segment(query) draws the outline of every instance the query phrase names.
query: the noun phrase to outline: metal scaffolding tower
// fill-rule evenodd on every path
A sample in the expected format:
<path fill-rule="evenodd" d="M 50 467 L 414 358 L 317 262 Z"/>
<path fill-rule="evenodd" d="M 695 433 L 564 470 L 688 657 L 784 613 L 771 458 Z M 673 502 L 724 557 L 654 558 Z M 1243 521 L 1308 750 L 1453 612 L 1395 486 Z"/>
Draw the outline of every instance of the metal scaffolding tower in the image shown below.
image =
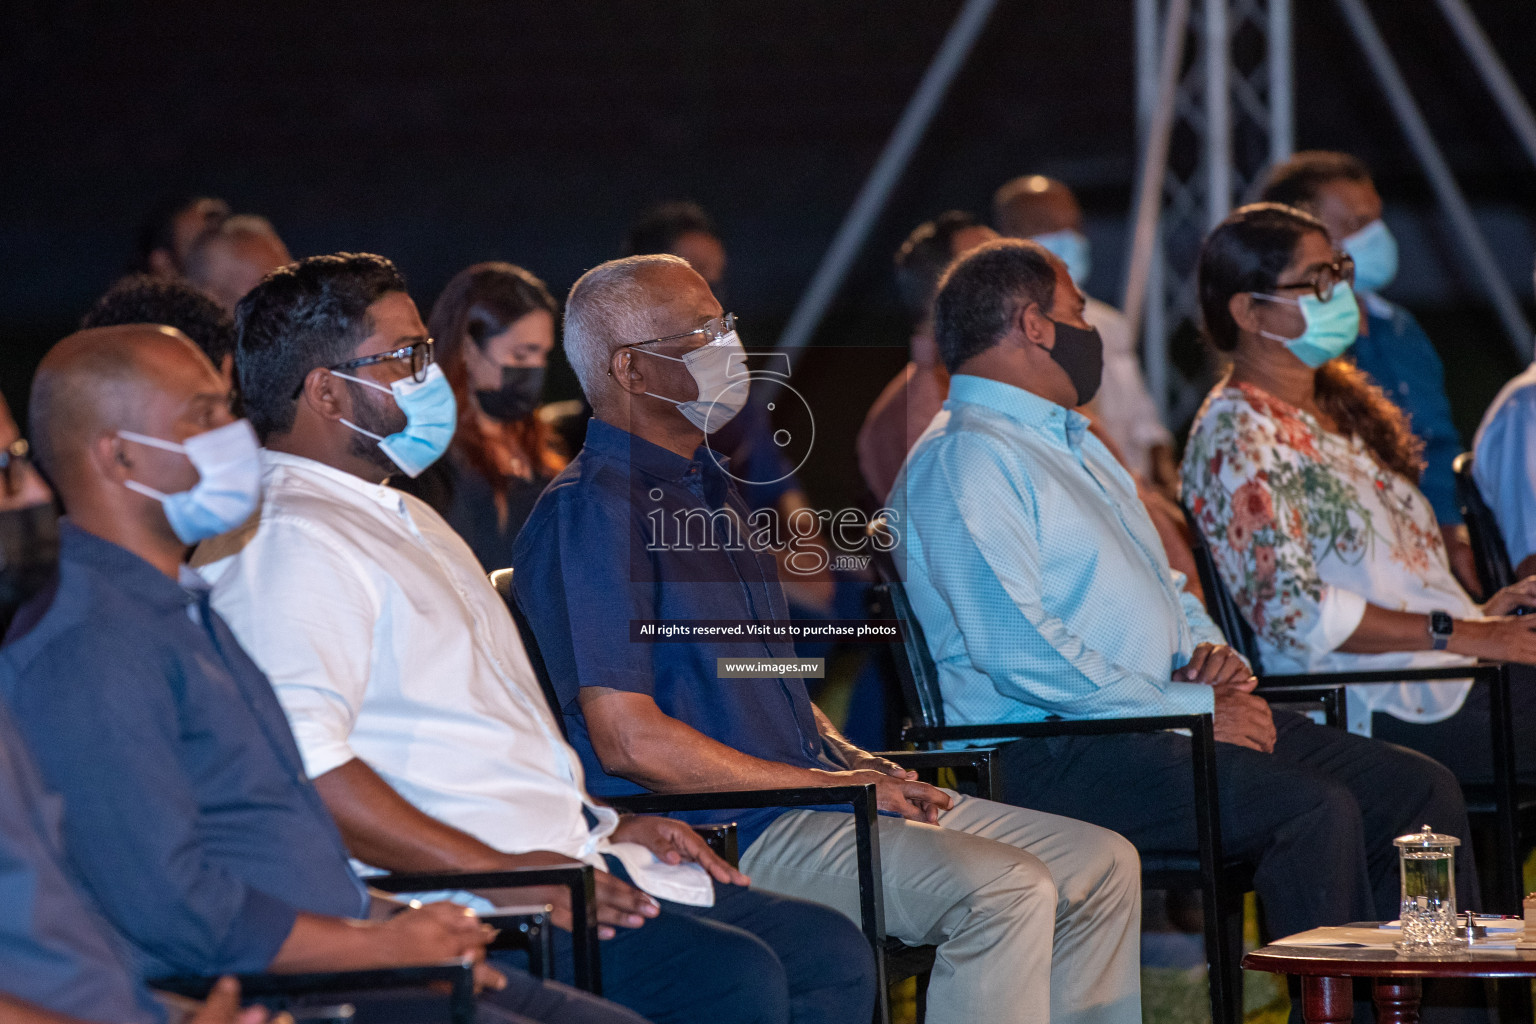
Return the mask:
<path fill-rule="evenodd" d="M 1201 397 L 1197 382 L 1183 380 L 1169 363 L 1169 339 L 1184 326 L 1198 321 L 1195 269 L 1201 240 L 1232 209 L 1268 165 L 1291 155 L 1294 129 L 1290 0 L 1136 0 L 1138 151 L 1147 162 L 1159 134 L 1167 156 L 1157 195 L 1141 197 L 1162 207 L 1144 259 L 1132 258 L 1125 305 L 1134 320 L 1137 294 L 1145 294 L 1143 333 L 1148 384 L 1166 422 L 1176 423 L 1192 412 Z M 1160 82 L 1168 73 L 1161 65 L 1170 54 L 1177 65 L 1172 96 L 1161 93 Z M 1156 168 L 1143 167 L 1142 182 L 1156 187 Z"/>

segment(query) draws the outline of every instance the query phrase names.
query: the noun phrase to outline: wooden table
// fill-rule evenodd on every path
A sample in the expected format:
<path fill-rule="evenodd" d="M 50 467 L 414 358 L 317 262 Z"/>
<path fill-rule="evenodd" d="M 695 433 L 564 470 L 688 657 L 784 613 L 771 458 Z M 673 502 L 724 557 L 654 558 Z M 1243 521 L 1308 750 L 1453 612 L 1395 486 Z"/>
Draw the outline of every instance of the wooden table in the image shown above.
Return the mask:
<path fill-rule="evenodd" d="M 1313 946 L 1287 946 L 1282 943 L 1264 947 L 1244 956 L 1243 969 L 1297 976 L 1301 979 L 1303 1019 L 1309 1024 L 1344 1024 L 1353 1020 L 1353 978 L 1375 978 L 1373 996 L 1381 1024 L 1413 1024 L 1418 1021 L 1422 978 L 1525 979 L 1536 977 L 1536 949 L 1475 947 L 1439 956 L 1403 955 L 1392 949 Z"/>

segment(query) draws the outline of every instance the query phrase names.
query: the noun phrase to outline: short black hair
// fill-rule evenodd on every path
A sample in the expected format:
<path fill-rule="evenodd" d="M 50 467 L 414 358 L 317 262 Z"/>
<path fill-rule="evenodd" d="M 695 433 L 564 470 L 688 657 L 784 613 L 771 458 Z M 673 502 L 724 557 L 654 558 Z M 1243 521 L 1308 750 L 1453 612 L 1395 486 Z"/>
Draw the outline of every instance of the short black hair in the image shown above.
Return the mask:
<path fill-rule="evenodd" d="M 1322 188 L 1333 181 L 1372 182 L 1370 170 L 1363 161 L 1347 153 L 1321 150 L 1300 152 L 1271 168 L 1262 181 L 1256 200 L 1310 210 Z"/>
<path fill-rule="evenodd" d="M 152 272 L 154 268 L 150 264 L 150 254 L 159 249 L 172 249 L 174 245 L 174 224 L 177 216 L 198 202 L 208 199 L 223 203 L 223 199 L 204 193 L 177 193 L 160 199 L 151 209 L 139 229 L 134 260 L 130 270 L 138 272 Z"/>
<path fill-rule="evenodd" d="M 132 274 L 119 279 L 86 313 L 80 324 L 81 329 L 118 325 L 144 323 L 167 325 L 179 330 L 194 342 L 217 367 L 234 351 L 234 327 L 232 318 L 208 296 L 185 281 L 167 279 L 146 274 Z"/>
<path fill-rule="evenodd" d="M 1059 261 L 1040 245 L 1026 240 L 1001 239 L 988 242 L 956 260 L 942 276 L 934 303 L 934 339 L 946 369 L 953 374 L 967 359 L 998 344 L 1021 309 L 1034 302 L 1048 313 L 1053 308 Z"/>
<path fill-rule="evenodd" d="M 981 226 L 981 222 L 971 213 L 960 210 L 950 210 L 916 227 L 904 241 L 895 254 L 896 283 L 904 306 L 915 322 L 920 322 L 929 315 L 940 278 L 953 259 L 953 238 L 960 231 Z"/>
<path fill-rule="evenodd" d="M 629 227 L 624 242 L 622 256 L 665 254 L 671 253 L 677 239 L 689 233 L 701 233 L 719 239 L 720 233 L 714 221 L 701 206 L 692 201 L 676 200 L 657 204 L 644 210 Z"/>
<path fill-rule="evenodd" d="M 406 291 L 406 281 L 390 259 L 371 254 L 340 253 L 307 258 L 277 269 L 238 302 L 235 313 L 236 363 L 240 391 L 250 420 L 261 440 L 291 430 L 297 406 L 294 394 L 312 369 L 344 361 L 374 329 L 367 310 L 387 293 Z"/>

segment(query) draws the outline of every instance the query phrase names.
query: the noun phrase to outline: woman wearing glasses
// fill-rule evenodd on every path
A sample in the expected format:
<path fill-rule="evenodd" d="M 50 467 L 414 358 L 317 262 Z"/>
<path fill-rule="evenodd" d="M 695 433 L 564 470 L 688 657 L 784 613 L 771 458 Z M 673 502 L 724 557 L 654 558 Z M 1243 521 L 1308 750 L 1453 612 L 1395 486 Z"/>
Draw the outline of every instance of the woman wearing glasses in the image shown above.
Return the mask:
<path fill-rule="evenodd" d="M 512 543 L 544 487 L 566 462 L 551 449 L 551 429 L 537 415 L 548 356 L 554 345 L 558 307 L 542 281 L 524 269 L 508 263 L 490 262 L 467 267 L 450 281 L 432 309 L 428 325 L 436 343 L 436 357 L 457 398 L 459 423 L 448 454 L 415 480 L 397 479 L 392 482 L 431 504 L 467 542 L 487 572 L 509 566 Z"/>
<path fill-rule="evenodd" d="M 1263 202 L 1235 210 L 1205 241 L 1199 264 L 1199 295 L 1207 337 L 1233 364 L 1197 415 L 1182 464 L 1184 502 L 1209 544 L 1221 576 L 1257 637 L 1265 673 L 1298 673 L 1465 664 L 1476 657 L 1536 663 L 1536 618 L 1511 615 L 1520 605 L 1536 605 L 1536 577 L 1505 589 L 1479 608 L 1453 576 L 1435 516 L 1417 485 L 1423 462 L 1404 415 L 1351 363 L 1338 358 L 1358 336 L 1359 318 L 1350 257 L 1334 250 L 1322 222 L 1293 208 Z M 1353 687 L 1347 695 L 1350 730 L 1410 745 L 1437 757 L 1466 781 L 1490 780 L 1485 688 L 1454 682 Z M 1536 713 L 1517 716 L 1521 742 L 1536 741 Z"/>

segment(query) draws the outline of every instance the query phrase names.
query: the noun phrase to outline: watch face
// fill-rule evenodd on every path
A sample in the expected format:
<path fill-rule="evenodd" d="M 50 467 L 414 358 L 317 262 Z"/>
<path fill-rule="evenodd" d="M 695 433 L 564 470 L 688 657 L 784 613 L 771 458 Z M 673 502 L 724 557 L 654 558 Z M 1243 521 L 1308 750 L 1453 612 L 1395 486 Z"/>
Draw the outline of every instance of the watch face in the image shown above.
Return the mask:
<path fill-rule="evenodd" d="M 1454 620 L 1446 611 L 1435 611 L 1430 614 L 1430 631 L 1437 636 L 1448 636 L 1452 633 Z"/>

